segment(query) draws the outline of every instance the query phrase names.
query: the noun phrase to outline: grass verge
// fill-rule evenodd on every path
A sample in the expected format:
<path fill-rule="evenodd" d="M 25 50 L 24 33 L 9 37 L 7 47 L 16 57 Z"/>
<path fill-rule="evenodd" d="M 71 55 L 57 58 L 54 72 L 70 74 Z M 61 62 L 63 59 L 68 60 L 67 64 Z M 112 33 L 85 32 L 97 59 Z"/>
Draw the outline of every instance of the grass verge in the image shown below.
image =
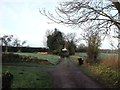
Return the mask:
<path fill-rule="evenodd" d="M 120 73 L 118 69 L 113 69 L 101 63 L 99 64 L 90 64 L 92 65 L 88 64 L 84 64 L 80 66 L 78 64 L 77 57 L 79 56 L 71 56 L 72 62 L 84 73 L 88 76 L 96 80 L 103 85 L 105 86 L 103 87 L 112 88 L 120 88 L 120 76 L 119 78 Z"/>
<path fill-rule="evenodd" d="M 2 69 L 3 73 L 4 72 L 8 71 L 12 73 L 14 78 L 13 77 L 13 82 L 11 87 L 14 88 L 52 88 L 52 79 L 49 73 L 43 70 L 45 69 L 41 68 L 43 69 L 41 72 L 40 68 L 42 67 L 31 67 L 17 66 L 3 66 Z"/>

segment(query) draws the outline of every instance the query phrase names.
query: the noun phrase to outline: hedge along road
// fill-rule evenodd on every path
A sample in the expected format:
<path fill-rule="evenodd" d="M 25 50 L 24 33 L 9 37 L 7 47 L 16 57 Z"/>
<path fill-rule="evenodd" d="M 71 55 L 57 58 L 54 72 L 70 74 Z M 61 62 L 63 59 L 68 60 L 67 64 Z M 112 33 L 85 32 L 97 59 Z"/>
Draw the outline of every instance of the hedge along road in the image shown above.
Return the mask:
<path fill-rule="evenodd" d="M 96 82 L 94 81 L 90 78 L 81 72 L 70 60 L 69 58 L 67 63 L 66 60 L 62 59 L 61 60 L 60 64 L 57 65 L 53 73 L 52 72 L 54 83 L 54 88 L 102 88 L 102 86 Z"/>

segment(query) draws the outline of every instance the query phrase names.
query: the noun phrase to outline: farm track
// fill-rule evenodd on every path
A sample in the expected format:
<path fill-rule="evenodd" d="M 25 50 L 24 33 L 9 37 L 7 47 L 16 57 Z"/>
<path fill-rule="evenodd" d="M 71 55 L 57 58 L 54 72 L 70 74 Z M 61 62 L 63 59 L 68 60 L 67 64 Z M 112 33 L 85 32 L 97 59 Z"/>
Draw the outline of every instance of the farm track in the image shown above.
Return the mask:
<path fill-rule="evenodd" d="M 69 59 L 69 62 L 67 63 L 65 63 L 64 60 L 61 60 L 60 64 L 57 65 L 53 73 L 52 73 L 54 81 L 54 88 L 101 88 L 102 90 L 102 86 L 96 82 L 94 81 L 90 78 L 81 72 Z"/>

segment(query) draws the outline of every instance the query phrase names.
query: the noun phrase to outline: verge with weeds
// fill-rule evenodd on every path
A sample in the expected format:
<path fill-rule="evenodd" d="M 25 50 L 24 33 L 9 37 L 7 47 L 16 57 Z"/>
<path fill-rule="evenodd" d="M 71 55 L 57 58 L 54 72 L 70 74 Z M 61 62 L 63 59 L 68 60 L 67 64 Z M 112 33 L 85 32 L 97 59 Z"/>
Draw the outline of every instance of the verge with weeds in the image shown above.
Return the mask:
<path fill-rule="evenodd" d="M 120 88 L 120 81 L 119 83 L 120 80 L 120 76 L 119 78 L 120 72 L 118 68 L 113 68 L 109 67 L 102 63 L 96 64 L 98 63 L 94 64 L 88 64 L 86 63 L 80 66 L 78 64 L 78 59 L 77 61 L 78 56 L 71 56 L 72 60 L 72 61 L 76 66 L 77 64 L 77 66 L 82 72 L 83 70 L 83 74 L 84 73 L 90 77 L 94 79 L 103 85 L 105 86 L 103 87 L 110 88 Z"/>

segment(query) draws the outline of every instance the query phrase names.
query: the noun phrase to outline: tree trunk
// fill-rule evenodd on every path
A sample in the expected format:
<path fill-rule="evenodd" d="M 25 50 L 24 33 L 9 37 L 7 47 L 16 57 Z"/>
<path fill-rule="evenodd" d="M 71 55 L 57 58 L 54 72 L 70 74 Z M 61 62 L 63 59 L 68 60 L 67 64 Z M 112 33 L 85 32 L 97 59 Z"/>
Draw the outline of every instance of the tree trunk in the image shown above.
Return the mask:
<path fill-rule="evenodd" d="M 21 52 L 21 47 L 19 47 L 17 52 Z"/>
<path fill-rule="evenodd" d="M 5 48 L 5 52 L 8 52 L 8 46 L 4 46 L 7 48 Z"/>

